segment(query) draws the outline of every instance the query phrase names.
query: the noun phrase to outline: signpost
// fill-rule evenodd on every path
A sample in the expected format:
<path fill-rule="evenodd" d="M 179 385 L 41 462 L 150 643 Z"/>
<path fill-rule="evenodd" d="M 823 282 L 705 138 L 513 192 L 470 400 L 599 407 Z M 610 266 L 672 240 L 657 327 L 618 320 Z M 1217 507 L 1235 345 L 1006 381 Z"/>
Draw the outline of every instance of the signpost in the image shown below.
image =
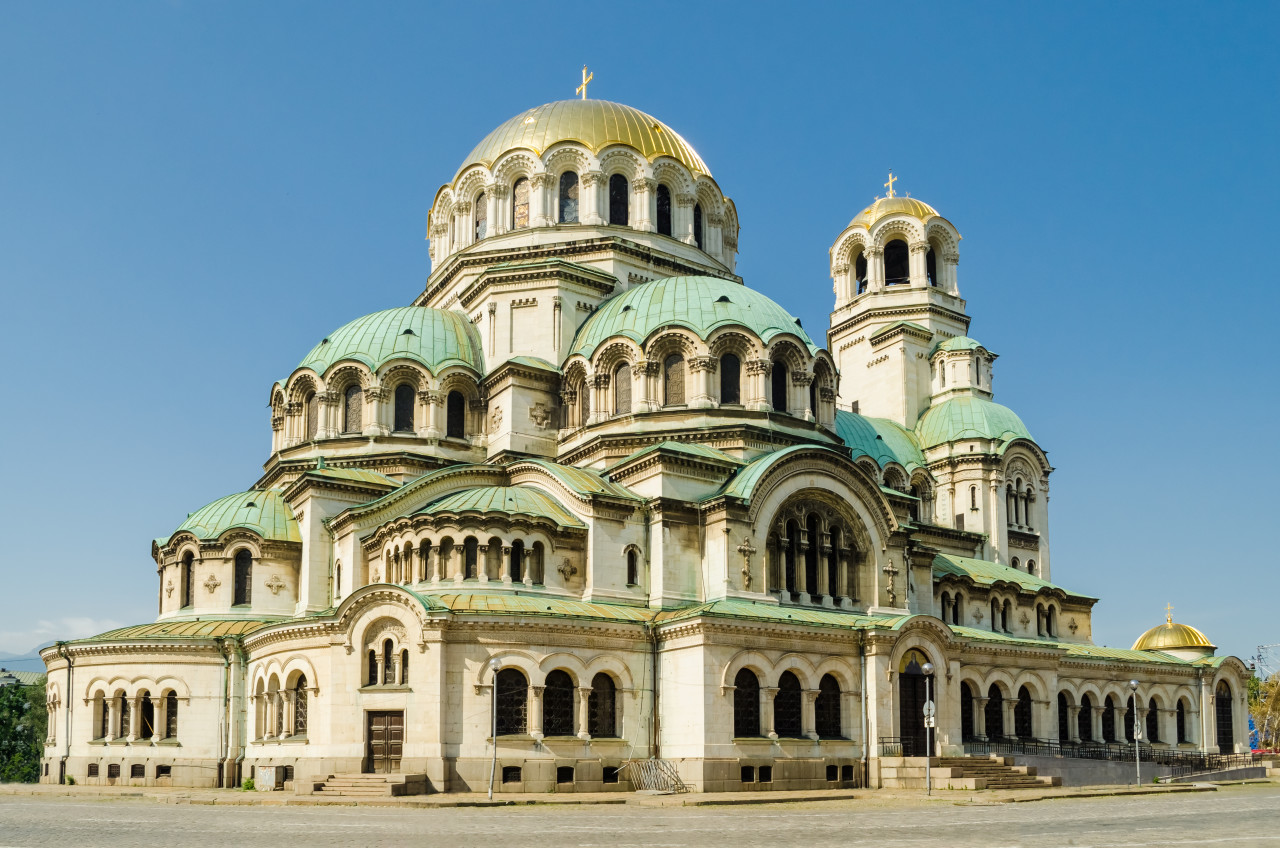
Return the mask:
<path fill-rule="evenodd" d="M 931 680 L 934 669 L 932 663 L 927 663 L 921 668 L 925 675 L 926 689 L 926 698 L 923 708 L 924 724 L 926 732 L 926 793 L 931 796 L 931 763 L 933 747 L 932 740 L 933 729 L 936 725 L 936 707 L 931 694 Z"/>

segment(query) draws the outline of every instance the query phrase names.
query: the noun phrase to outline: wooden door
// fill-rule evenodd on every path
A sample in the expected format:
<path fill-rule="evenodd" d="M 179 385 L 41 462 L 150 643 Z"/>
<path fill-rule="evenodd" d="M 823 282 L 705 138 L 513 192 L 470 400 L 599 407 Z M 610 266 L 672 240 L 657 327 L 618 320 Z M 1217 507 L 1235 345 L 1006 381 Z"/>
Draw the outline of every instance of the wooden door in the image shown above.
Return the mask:
<path fill-rule="evenodd" d="M 372 773 L 397 773 L 400 769 L 403 743 L 404 715 L 402 711 L 380 711 L 367 713 L 367 742 L 366 771 Z"/>

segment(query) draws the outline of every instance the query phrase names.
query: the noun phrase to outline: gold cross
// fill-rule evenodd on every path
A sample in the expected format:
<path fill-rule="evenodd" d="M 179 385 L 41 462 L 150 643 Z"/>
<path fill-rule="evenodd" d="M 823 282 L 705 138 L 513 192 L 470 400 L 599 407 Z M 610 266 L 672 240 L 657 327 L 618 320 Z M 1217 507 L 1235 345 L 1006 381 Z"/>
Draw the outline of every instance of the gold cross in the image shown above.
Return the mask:
<path fill-rule="evenodd" d="M 895 196 L 893 184 L 899 178 L 895 178 L 890 169 L 888 183 L 882 184 L 888 188 L 887 198 L 891 198 Z"/>
<path fill-rule="evenodd" d="M 592 73 L 589 74 L 586 65 L 584 65 L 582 71 L 582 82 L 575 91 L 575 93 L 580 93 L 583 100 L 587 99 L 587 84 L 592 81 L 594 74 Z"/>
<path fill-rule="evenodd" d="M 1168 604 L 1166 608 L 1166 618 L 1167 624 L 1172 624 L 1172 612 L 1174 608 L 1171 604 Z"/>

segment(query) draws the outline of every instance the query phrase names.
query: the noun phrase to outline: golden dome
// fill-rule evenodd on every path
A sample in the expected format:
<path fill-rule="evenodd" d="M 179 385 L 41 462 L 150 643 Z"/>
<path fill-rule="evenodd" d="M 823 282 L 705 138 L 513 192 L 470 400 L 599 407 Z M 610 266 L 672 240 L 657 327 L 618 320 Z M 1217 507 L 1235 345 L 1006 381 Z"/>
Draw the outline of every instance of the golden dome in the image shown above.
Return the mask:
<path fill-rule="evenodd" d="M 938 215 L 935 209 L 925 203 L 914 198 L 901 196 L 877 198 L 873 204 L 865 209 L 852 220 L 849 226 L 862 225 L 869 229 L 875 225 L 878 221 L 891 215 L 904 213 L 922 219 Z"/>
<path fill-rule="evenodd" d="M 489 133 L 468 156 L 458 172 L 478 163 L 490 167 L 504 153 L 517 148 L 528 148 L 540 155 L 551 146 L 561 141 L 578 141 L 595 153 L 612 144 L 626 144 L 637 150 L 651 162 L 662 156 L 672 157 L 697 174 L 710 174 L 708 167 L 698 154 L 679 134 L 657 119 L 632 107 L 607 101 L 574 99 L 549 103 L 526 111 L 508 120 Z"/>
<path fill-rule="evenodd" d="M 1174 623 L 1168 615 L 1165 624 L 1152 628 L 1144 633 L 1133 645 L 1133 650 L 1156 651 L 1173 650 L 1187 648 L 1203 648 L 1212 649 L 1216 648 L 1201 631 L 1189 625 Z"/>

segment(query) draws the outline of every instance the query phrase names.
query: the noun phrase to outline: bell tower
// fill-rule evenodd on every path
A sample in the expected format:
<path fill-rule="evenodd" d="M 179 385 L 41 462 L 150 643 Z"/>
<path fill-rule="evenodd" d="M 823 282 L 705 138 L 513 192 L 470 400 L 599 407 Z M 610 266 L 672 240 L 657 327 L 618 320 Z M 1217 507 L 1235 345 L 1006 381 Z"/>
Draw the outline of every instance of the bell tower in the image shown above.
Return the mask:
<path fill-rule="evenodd" d="M 852 220 L 830 248 L 830 267 L 836 299 L 828 334 L 828 347 L 841 373 L 839 405 L 869 416 L 888 418 L 910 429 L 929 405 L 932 390 L 929 359 L 936 345 L 947 338 L 966 335 L 970 320 L 956 282 L 960 233 L 929 205 L 909 196 L 898 196 L 892 186 L 898 180 L 890 173 L 887 196 L 878 198 Z"/>

